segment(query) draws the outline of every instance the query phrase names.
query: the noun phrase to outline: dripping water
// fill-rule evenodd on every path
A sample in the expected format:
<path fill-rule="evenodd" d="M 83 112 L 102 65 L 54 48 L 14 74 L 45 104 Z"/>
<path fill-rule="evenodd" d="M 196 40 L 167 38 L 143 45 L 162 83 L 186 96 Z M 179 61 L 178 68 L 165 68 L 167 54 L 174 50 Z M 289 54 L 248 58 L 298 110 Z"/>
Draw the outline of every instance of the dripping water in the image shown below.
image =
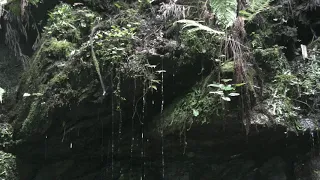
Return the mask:
<path fill-rule="evenodd" d="M 131 121 L 131 127 L 132 135 L 131 142 L 130 153 L 131 163 L 133 159 L 133 155 L 134 139 L 135 141 L 134 136 L 134 120 L 135 104 L 136 102 L 135 95 L 133 95 L 133 115 Z M 136 90 L 136 77 L 134 77 L 134 90 L 133 92 L 137 91 Z M 130 171 L 132 174 L 132 162 L 130 165 Z"/>
<path fill-rule="evenodd" d="M 45 141 L 45 161 L 47 158 L 47 142 L 48 136 L 46 134 Z"/>
<path fill-rule="evenodd" d="M 112 112 L 112 123 L 111 128 L 112 130 L 111 134 L 112 132 L 111 139 L 111 172 L 112 180 L 114 179 L 114 93 L 113 76 L 113 69 L 112 67 L 111 74 L 111 86 L 112 92 L 111 96 L 112 106 L 111 110 Z"/>
<path fill-rule="evenodd" d="M 163 59 L 162 61 L 162 65 L 161 70 L 162 68 L 161 75 L 161 113 L 160 111 L 161 115 L 161 122 L 163 122 L 163 116 L 164 100 L 164 77 L 163 72 L 164 74 L 163 67 Z M 162 165 L 162 178 L 165 179 L 165 170 L 164 153 L 164 139 L 163 128 L 161 128 L 161 149 Z"/>
<path fill-rule="evenodd" d="M 102 122 L 101 123 L 101 162 L 103 162 L 103 157 L 104 151 L 103 153 L 104 149 L 104 124 L 102 119 L 100 119 L 100 113 L 98 109 L 98 121 Z"/>
<path fill-rule="evenodd" d="M 117 94 L 118 92 L 117 97 L 118 95 L 117 102 L 118 102 L 117 105 L 117 109 L 119 113 L 119 122 L 118 137 L 119 135 L 118 142 L 119 146 L 118 147 L 118 153 L 120 153 L 120 143 L 122 139 L 121 134 L 122 136 L 122 117 L 121 100 L 121 76 L 119 71 L 117 78 L 118 79 L 117 86 Z"/>
<path fill-rule="evenodd" d="M 142 169 L 141 167 L 142 171 L 141 178 L 140 178 L 141 180 L 145 179 L 145 168 L 144 170 L 145 166 L 144 149 L 144 124 L 145 112 L 146 98 L 145 94 L 146 96 L 146 83 L 144 80 L 143 91 L 143 99 L 142 116 L 142 120 L 140 121 L 141 125 L 141 159 L 143 160 Z"/>
<path fill-rule="evenodd" d="M 312 147 L 316 146 L 315 145 L 315 139 L 314 132 L 312 131 L 310 131 L 310 137 L 312 141 Z"/>
<path fill-rule="evenodd" d="M 62 124 L 63 128 L 63 136 L 61 141 L 63 144 L 65 136 L 66 124 L 64 120 Z"/>
<path fill-rule="evenodd" d="M 117 97 L 118 95 L 117 102 L 118 102 L 117 105 L 117 109 L 119 113 L 119 119 L 118 136 L 118 151 L 119 155 L 121 151 L 120 147 L 120 144 L 122 139 L 121 134 L 122 136 L 122 117 L 121 100 L 121 76 L 120 71 L 118 71 L 117 80 L 117 94 L 118 92 Z M 122 172 L 122 168 L 120 168 L 120 175 Z"/>

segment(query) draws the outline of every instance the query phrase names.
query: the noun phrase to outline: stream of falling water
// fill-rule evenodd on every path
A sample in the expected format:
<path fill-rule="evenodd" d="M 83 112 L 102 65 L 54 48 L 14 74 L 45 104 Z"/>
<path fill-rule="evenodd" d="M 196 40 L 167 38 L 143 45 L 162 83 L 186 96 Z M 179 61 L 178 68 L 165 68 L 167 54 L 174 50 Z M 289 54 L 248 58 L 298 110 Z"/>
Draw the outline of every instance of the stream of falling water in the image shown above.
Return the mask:
<path fill-rule="evenodd" d="M 111 129 L 112 127 L 111 146 L 111 174 L 112 180 L 114 179 L 114 92 L 113 75 L 113 69 L 112 67 L 111 74 L 111 88 L 112 92 L 111 96 L 112 106 L 111 112 L 112 110 L 112 126 Z"/>
<path fill-rule="evenodd" d="M 118 102 L 117 109 L 119 112 L 119 122 L 118 137 L 119 135 L 118 142 L 118 153 L 120 154 L 121 151 L 120 146 L 121 148 L 120 144 L 122 139 L 122 116 L 121 101 L 122 101 L 121 98 L 121 76 L 120 71 L 118 71 L 118 75 L 117 90 L 118 95 L 117 102 Z M 121 167 L 120 169 L 120 175 L 121 173 Z"/>
<path fill-rule="evenodd" d="M 119 112 L 119 130 L 118 137 L 119 135 L 118 148 L 118 153 L 119 155 L 121 151 L 120 147 L 122 146 L 120 144 L 122 140 L 122 114 L 121 103 L 122 99 L 121 94 L 121 75 L 120 71 L 117 72 L 119 73 L 118 75 L 117 94 L 118 92 L 118 106 L 117 108 Z M 122 174 L 122 168 L 120 168 L 120 174 Z"/>
<path fill-rule="evenodd" d="M 141 178 L 139 179 L 144 180 L 145 178 L 145 168 L 144 170 L 145 166 L 144 149 L 144 123 L 145 113 L 146 97 L 145 97 L 147 89 L 146 91 L 146 83 L 144 80 L 143 91 L 143 104 L 142 111 L 141 128 L 141 158 L 143 161 L 141 169 L 142 169 Z"/>
<path fill-rule="evenodd" d="M 135 141 L 134 134 L 134 118 L 135 114 L 136 102 L 135 95 L 133 95 L 133 113 L 131 121 L 131 126 L 132 136 L 131 140 L 130 155 L 130 161 L 131 159 L 130 168 L 130 172 L 133 173 L 132 170 L 132 165 L 133 155 L 134 139 Z M 134 77 L 134 88 L 133 92 L 136 92 L 136 77 Z"/>
<path fill-rule="evenodd" d="M 163 58 L 162 61 L 162 65 L 161 70 L 162 68 L 161 75 L 161 113 L 160 111 L 161 115 L 161 122 L 163 122 L 163 116 L 164 100 L 164 79 L 163 72 L 164 74 L 163 65 Z M 164 152 L 164 141 L 163 128 L 161 128 L 161 148 L 162 164 L 162 178 L 165 179 L 165 169 Z"/>
<path fill-rule="evenodd" d="M 46 134 L 45 141 L 45 161 L 47 158 L 47 142 L 48 136 Z"/>

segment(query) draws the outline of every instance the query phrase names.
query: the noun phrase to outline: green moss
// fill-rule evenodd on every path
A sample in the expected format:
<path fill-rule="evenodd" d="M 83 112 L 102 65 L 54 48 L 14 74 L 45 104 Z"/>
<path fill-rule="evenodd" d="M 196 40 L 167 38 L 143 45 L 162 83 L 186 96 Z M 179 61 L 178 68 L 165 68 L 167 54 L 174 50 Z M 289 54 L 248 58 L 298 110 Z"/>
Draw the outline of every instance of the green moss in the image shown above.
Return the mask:
<path fill-rule="evenodd" d="M 28 136 L 37 133 L 42 133 L 46 131 L 49 126 L 50 121 L 48 119 L 48 112 L 49 108 L 46 102 L 42 102 L 36 99 L 31 105 L 29 112 L 26 118 L 23 122 L 22 126 L 20 130 L 20 133 L 25 135 Z"/>
<path fill-rule="evenodd" d="M 19 17 L 21 13 L 21 8 L 20 10 L 21 4 L 20 0 L 13 0 L 8 6 L 9 11 L 16 16 L 17 16 Z"/>
<path fill-rule="evenodd" d="M 9 180 L 17 180 L 18 178 L 18 174 L 16 164 L 16 158 L 12 154 L 6 153 L 0 151 L 0 179 Z"/>
<path fill-rule="evenodd" d="M 261 48 L 254 49 L 253 54 L 256 62 L 268 73 L 269 73 L 269 77 L 273 77 L 270 75 L 276 75 L 283 72 L 283 70 L 290 68 L 287 60 L 284 54 L 282 51 L 283 47 L 277 45 L 270 48 L 263 49 Z"/>
<path fill-rule="evenodd" d="M 184 51 L 184 55 L 183 53 L 179 58 L 178 61 L 180 65 L 189 64 L 193 64 L 193 63 L 201 58 L 211 58 L 215 57 L 220 53 L 215 52 L 219 49 L 220 45 L 220 41 L 215 37 L 210 34 L 206 34 L 199 32 L 182 31 L 181 36 L 180 34 L 181 45 Z"/>
<path fill-rule="evenodd" d="M 209 88 L 205 84 L 209 81 L 203 81 L 194 86 L 191 92 L 182 97 L 174 102 L 167 108 L 166 108 L 164 112 L 163 117 L 158 120 L 157 128 L 159 131 L 159 133 L 162 128 L 164 131 L 164 133 L 171 133 L 177 131 L 182 132 L 190 128 L 191 128 L 192 124 L 204 124 L 209 123 L 215 120 L 221 119 L 223 108 L 223 102 L 219 95 L 209 94 Z M 212 80 L 211 76 L 208 78 Z"/>
<path fill-rule="evenodd" d="M 55 38 L 51 38 L 47 44 L 47 45 L 43 50 L 44 53 L 47 53 L 48 56 L 60 58 L 63 57 L 68 57 L 73 50 L 74 50 L 75 45 L 69 42 L 64 39 L 65 40 L 58 40 Z"/>
<path fill-rule="evenodd" d="M 226 73 L 229 72 L 234 72 L 234 61 L 230 61 L 223 63 L 221 66 L 221 71 Z"/>
<path fill-rule="evenodd" d="M 63 83 L 67 83 L 66 82 L 69 78 L 64 72 L 60 72 L 60 73 L 56 75 L 49 81 L 49 85 L 59 84 Z"/>
<path fill-rule="evenodd" d="M 13 130 L 12 126 L 10 124 L 4 123 L 0 123 L 0 143 L 7 142 L 11 141 L 12 140 Z"/>

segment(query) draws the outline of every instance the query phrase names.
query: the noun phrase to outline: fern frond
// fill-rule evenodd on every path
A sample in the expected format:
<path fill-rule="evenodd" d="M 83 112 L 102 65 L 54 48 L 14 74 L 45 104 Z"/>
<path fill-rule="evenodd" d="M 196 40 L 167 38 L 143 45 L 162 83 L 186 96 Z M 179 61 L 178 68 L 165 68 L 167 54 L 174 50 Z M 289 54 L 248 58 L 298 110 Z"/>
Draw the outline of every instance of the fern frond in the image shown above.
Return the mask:
<path fill-rule="evenodd" d="M 242 11 L 240 11 L 241 16 L 243 16 L 246 20 L 251 21 L 255 16 L 263 11 L 268 9 L 269 5 L 273 0 L 250 0 L 249 5 L 249 7 Z"/>
<path fill-rule="evenodd" d="M 218 24 L 219 24 L 226 28 L 230 27 L 233 23 L 236 18 L 237 14 L 236 12 L 237 10 L 237 0 L 211 0 L 210 7 L 211 5 L 212 11 L 217 17 Z"/>
<path fill-rule="evenodd" d="M 189 20 L 185 19 L 183 20 L 181 20 L 174 22 L 177 23 L 185 24 L 182 26 L 182 30 L 188 28 L 190 29 L 186 30 L 190 32 L 201 31 L 205 31 L 212 34 L 224 35 L 225 34 L 224 32 L 215 30 L 207 26 L 201 24 L 193 20 Z"/>

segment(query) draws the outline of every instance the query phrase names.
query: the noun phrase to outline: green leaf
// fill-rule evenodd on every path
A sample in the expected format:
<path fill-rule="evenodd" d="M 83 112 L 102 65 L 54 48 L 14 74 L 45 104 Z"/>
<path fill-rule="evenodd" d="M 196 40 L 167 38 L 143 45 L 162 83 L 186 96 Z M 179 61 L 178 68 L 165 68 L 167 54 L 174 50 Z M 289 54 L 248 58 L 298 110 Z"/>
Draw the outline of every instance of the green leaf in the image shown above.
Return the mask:
<path fill-rule="evenodd" d="M 208 93 L 213 94 L 224 95 L 223 91 L 212 91 Z"/>
<path fill-rule="evenodd" d="M 222 96 L 221 98 L 226 101 L 230 101 L 232 100 L 228 97 Z"/>
<path fill-rule="evenodd" d="M 228 91 L 234 90 L 234 89 L 230 84 L 221 88 L 223 89 L 221 90 Z"/>
<path fill-rule="evenodd" d="M 114 3 L 114 4 L 119 10 L 121 7 L 122 6 L 118 3 Z"/>
<path fill-rule="evenodd" d="M 224 83 L 232 81 L 232 79 L 221 79 L 221 81 L 226 82 Z"/>
<path fill-rule="evenodd" d="M 218 22 L 218 24 L 220 24 L 225 28 L 227 28 L 233 25 L 234 20 L 235 21 L 237 14 L 236 15 L 237 7 L 237 0 L 211 0 L 210 6 L 212 7 L 212 13 L 216 15 Z"/>
<path fill-rule="evenodd" d="M 187 31 L 191 32 L 198 31 L 205 31 L 212 34 L 217 34 L 222 35 L 226 34 L 224 32 L 215 30 L 207 26 L 201 24 L 193 20 L 183 19 L 185 20 L 180 20 L 175 22 L 174 25 L 177 23 L 181 23 L 185 25 L 182 26 L 182 30 L 186 29 L 187 28 L 191 28 Z"/>
<path fill-rule="evenodd" d="M 209 84 L 208 87 L 213 87 L 222 88 L 223 86 L 224 85 L 220 84 L 212 83 L 214 84 Z"/>
<path fill-rule="evenodd" d="M 151 82 L 158 83 L 156 84 L 161 84 L 161 81 L 159 80 L 152 79 Z"/>
<path fill-rule="evenodd" d="M 229 96 L 239 96 L 241 94 L 237 93 L 230 93 Z"/>
<path fill-rule="evenodd" d="M 192 109 L 193 113 L 193 114 L 195 117 L 199 116 L 199 111 L 195 109 Z"/>
<path fill-rule="evenodd" d="M 238 83 L 240 84 L 235 84 L 235 87 L 239 87 L 245 85 L 247 83 Z"/>
<path fill-rule="evenodd" d="M 151 87 L 151 88 L 157 91 L 157 87 L 153 85 L 149 87 Z"/>

